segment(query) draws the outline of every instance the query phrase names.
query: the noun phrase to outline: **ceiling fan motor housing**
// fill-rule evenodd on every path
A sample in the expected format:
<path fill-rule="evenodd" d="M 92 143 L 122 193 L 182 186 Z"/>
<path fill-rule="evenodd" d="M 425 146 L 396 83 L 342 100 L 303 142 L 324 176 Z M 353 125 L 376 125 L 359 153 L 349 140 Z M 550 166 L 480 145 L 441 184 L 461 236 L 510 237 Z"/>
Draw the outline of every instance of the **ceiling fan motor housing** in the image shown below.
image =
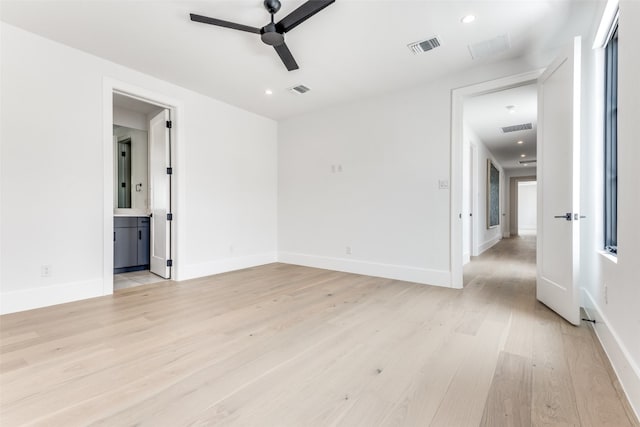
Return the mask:
<path fill-rule="evenodd" d="M 270 23 L 261 29 L 261 38 L 264 43 L 268 45 L 274 46 L 278 46 L 284 43 L 284 35 L 276 31 L 276 26 L 274 23 Z"/>

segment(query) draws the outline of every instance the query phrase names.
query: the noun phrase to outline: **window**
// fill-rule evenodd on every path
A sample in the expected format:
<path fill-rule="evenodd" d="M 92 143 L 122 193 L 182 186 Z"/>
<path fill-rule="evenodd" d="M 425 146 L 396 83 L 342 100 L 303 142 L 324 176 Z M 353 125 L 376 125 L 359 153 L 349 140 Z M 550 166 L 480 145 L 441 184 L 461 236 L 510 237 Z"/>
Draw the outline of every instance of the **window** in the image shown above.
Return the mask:
<path fill-rule="evenodd" d="M 605 99 L 604 105 L 605 109 L 604 126 L 604 212 L 604 248 L 609 252 L 617 254 L 617 132 L 618 56 L 618 30 L 616 25 L 613 30 L 613 34 L 605 47 Z"/>

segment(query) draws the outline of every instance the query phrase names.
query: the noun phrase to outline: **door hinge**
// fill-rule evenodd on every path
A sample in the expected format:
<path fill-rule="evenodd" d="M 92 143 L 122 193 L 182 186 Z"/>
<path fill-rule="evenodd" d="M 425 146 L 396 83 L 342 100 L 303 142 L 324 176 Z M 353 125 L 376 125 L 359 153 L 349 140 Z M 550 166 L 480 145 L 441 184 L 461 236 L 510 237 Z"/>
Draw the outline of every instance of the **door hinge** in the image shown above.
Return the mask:
<path fill-rule="evenodd" d="M 172 221 L 173 219 L 173 214 L 171 213 L 167 213 L 167 221 Z"/>
<path fill-rule="evenodd" d="M 172 128 L 172 121 L 166 121 L 166 128 L 170 128 L 168 129 Z"/>
<path fill-rule="evenodd" d="M 172 167 L 167 167 L 166 172 L 168 175 L 172 175 L 173 171 Z"/>
<path fill-rule="evenodd" d="M 173 263 L 174 262 L 170 259 L 168 259 L 166 265 L 167 263 L 167 267 L 172 267 Z"/>

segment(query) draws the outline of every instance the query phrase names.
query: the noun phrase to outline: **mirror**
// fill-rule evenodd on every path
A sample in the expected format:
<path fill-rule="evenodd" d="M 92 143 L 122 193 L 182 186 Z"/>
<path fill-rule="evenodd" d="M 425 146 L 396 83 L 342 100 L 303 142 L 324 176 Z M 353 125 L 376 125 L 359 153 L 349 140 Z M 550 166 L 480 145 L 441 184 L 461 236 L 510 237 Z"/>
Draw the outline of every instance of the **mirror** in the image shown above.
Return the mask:
<path fill-rule="evenodd" d="M 144 214 L 148 206 L 148 133 L 144 130 L 130 128 L 123 126 L 113 125 L 114 145 L 114 207 L 118 212 L 123 209 L 132 210 Z"/>
<path fill-rule="evenodd" d="M 117 152 L 118 156 L 117 160 L 118 182 L 118 199 L 117 208 L 131 208 L 131 138 L 126 139 L 118 142 L 118 148 Z"/>

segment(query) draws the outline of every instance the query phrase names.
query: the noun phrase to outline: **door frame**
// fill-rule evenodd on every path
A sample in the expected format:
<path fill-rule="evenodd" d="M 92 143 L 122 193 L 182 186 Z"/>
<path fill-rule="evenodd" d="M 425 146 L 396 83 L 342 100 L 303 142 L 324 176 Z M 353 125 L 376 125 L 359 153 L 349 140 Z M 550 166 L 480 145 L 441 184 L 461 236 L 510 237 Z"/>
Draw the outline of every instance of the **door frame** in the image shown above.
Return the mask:
<path fill-rule="evenodd" d="M 540 69 L 453 89 L 451 93 L 451 174 L 450 179 L 451 183 L 450 202 L 450 268 L 451 274 L 450 287 L 459 289 L 463 289 L 463 232 L 462 228 L 463 170 L 462 154 L 463 148 L 463 127 L 464 123 L 463 106 L 466 98 L 495 92 L 502 90 L 535 83 L 544 70 Z"/>
<path fill-rule="evenodd" d="M 113 294 L 113 262 L 113 203 L 114 191 L 113 187 L 114 171 L 113 148 L 113 94 L 117 93 L 168 109 L 173 125 L 170 130 L 171 146 L 171 154 L 173 170 L 171 182 L 171 208 L 174 218 L 171 228 L 171 256 L 173 260 L 171 279 L 179 280 L 180 227 L 181 223 L 178 213 L 182 211 L 181 199 L 183 194 L 181 174 L 181 158 L 178 154 L 180 143 L 183 139 L 183 128 L 178 124 L 182 122 L 183 103 L 162 93 L 156 92 L 105 76 L 103 83 L 103 163 L 104 167 L 103 178 L 103 295 Z"/>

